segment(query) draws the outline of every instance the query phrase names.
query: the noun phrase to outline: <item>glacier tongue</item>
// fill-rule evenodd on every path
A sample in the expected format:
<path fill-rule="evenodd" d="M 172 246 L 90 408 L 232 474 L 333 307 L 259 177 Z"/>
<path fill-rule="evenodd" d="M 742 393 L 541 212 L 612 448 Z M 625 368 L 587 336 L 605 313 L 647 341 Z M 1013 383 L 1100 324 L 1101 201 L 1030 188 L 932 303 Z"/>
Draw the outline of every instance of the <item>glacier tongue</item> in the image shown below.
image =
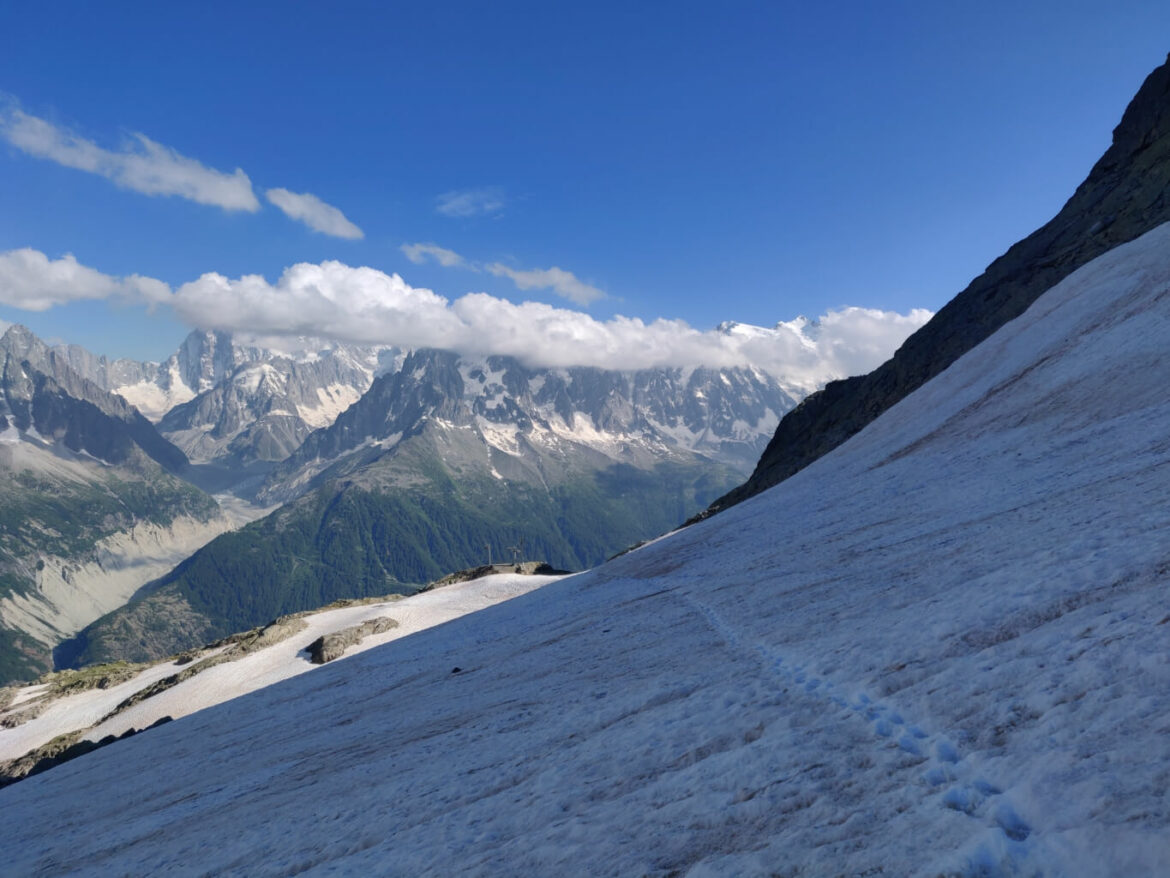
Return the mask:
<path fill-rule="evenodd" d="M 1168 874 L 1170 867 L 1170 813 L 1165 805 L 1170 757 L 1165 535 L 1170 527 L 1170 359 L 1170 227 L 1164 226 L 1092 262 L 841 447 L 769 492 L 593 571 L 190 716 L 0 791 L 8 821 L 4 868 L 12 872 L 326 874 L 956 874 Z"/>

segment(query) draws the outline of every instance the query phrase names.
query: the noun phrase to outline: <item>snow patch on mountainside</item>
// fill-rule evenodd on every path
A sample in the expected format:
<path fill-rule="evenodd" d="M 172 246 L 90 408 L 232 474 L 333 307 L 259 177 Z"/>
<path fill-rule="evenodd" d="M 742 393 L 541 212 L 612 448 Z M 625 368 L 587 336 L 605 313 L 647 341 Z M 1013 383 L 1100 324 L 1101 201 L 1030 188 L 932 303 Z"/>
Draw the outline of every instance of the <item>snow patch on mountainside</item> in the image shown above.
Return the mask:
<path fill-rule="evenodd" d="M 297 404 L 297 413 L 301 419 L 313 429 L 320 429 L 333 423 L 338 416 L 361 397 L 363 390 L 346 384 L 334 383 L 324 387 L 317 388 L 316 393 L 319 403 L 315 406 Z"/>
<path fill-rule="evenodd" d="M 311 663 L 305 648 L 320 636 L 387 615 L 398 623 L 394 629 L 370 636 L 347 649 L 340 661 L 377 646 L 515 597 L 564 577 L 531 575 L 499 574 L 447 586 L 401 599 L 321 611 L 306 616 L 307 627 L 291 637 L 227 663 L 216 665 L 128 708 L 93 727 L 131 696 L 223 649 L 211 649 L 184 663 L 164 662 L 146 669 L 130 680 L 107 689 L 92 689 L 57 699 L 37 717 L 12 728 L 0 728 L 0 762 L 14 759 L 66 733 L 89 729 L 83 737 L 96 742 L 108 735 L 120 735 L 132 728 L 143 729 L 165 716 L 178 718 L 320 667 Z M 45 685 L 20 688 L 8 711 L 0 711 L 0 717 L 43 693 Z"/>
<path fill-rule="evenodd" d="M 195 398 L 195 392 L 186 386 L 176 374 L 176 381 L 165 389 L 156 382 L 145 380 L 132 384 L 112 388 L 112 392 L 120 396 L 136 408 L 149 420 L 156 423 L 172 408 Z"/>
<path fill-rule="evenodd" d="M 521 431 L 517 425 L 512 423 L 498 423 L 479 416 L 476 420 L 477 427 L 488 445 L 507 454 L 516 455 L 521 453 L 518 437 Z"/>

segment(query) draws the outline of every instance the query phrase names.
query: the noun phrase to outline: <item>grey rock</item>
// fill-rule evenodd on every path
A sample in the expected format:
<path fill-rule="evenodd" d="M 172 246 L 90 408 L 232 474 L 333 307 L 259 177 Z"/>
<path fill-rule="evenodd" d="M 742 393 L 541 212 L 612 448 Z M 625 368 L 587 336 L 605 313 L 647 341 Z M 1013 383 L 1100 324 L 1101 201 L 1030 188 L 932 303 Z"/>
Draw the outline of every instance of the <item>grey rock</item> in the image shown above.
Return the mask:
<path fill-rule="evenodd" d="M 0 338 L 0 414 L 6 425 L 27 434 L 32 430 L 45 440 L 58 443 L 73 453 L 85 453 L 111 464 L 132 463 L 137 454 L 144 454 L 172 473 L 182 473 L 189 463 L 183 453 L 160 435 L 153 425 L 126 401 L 78 373 L 70 364 L 69 358 L 45 344 L 23 326 L 13 325 Z"/>
<path fill-rule="evenodd" d="M 306 648 L 310 655 L 310 660 L 315 664 L 323 664 L 341 657 L 349 647 L 356 645 L 366 638 L 392 629 L 398 626 L 398 622 L 390 617 L 379 617 L 319 637 Z"/>

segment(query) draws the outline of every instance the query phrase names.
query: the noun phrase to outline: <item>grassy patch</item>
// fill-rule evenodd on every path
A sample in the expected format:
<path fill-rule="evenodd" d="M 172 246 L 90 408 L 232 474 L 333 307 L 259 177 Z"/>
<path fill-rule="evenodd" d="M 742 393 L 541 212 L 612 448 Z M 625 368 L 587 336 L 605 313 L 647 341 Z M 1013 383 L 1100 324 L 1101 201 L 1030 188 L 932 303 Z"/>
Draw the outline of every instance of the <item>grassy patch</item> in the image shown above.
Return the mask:
<path fill-rule="evenodd" d="M 47 696 L 51 699 L 58 698 L 94 689 L 107 689 L 128 681 L 145 669 L 149 665 L 120 661 L 111 663 L 91 666 L 75 670 L 67 670 L 50 673 L 41 678 L 36 682 L 48 684 Z"/>

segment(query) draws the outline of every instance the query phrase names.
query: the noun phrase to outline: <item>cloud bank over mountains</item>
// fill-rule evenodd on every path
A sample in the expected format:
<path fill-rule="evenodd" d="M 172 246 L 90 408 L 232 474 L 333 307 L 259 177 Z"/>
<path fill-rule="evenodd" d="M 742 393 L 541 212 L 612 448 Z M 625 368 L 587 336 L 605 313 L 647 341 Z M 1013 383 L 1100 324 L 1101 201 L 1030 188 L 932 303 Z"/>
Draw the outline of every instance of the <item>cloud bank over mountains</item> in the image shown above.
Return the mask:
<path fill-rule="evenodd" d="M 340 342 L 452 349 L 467 354 L 508 354 L 533 367 L 593 366 L 627 370 L 668 366 L 757 366 L 798 387 L 811 389 L 832 379 L 868 371 L 887 359 L 902 342 L 933 315 L 919 308 L 908 314 L 854 307 L 831 310 L 814 321 L 798 318 L 766 329 L 733 323 L 702 331 L 681 320 L 660 318 L 650 322 L 618 315 L 604 321 L 582 312 L 535 302 L 516 303 L 481 292 L 468 293 L 452 301 L 428 289 L 410 286 L 400 275 L 334 261 L 294 264 L 273 283 L 258 274 L 232 279 L 212 271 L 171 291 L 167 283 L 143 276 L 114 277 L 78 263 L 70 254 L 51 261 L 45 254 L 27 248 L 0 254 L 0 304 L 36 311 L 80 299 L 116 298 L 156 306 L 164 303 L 192 327 L 291 339 L 305 335 Z"/>

